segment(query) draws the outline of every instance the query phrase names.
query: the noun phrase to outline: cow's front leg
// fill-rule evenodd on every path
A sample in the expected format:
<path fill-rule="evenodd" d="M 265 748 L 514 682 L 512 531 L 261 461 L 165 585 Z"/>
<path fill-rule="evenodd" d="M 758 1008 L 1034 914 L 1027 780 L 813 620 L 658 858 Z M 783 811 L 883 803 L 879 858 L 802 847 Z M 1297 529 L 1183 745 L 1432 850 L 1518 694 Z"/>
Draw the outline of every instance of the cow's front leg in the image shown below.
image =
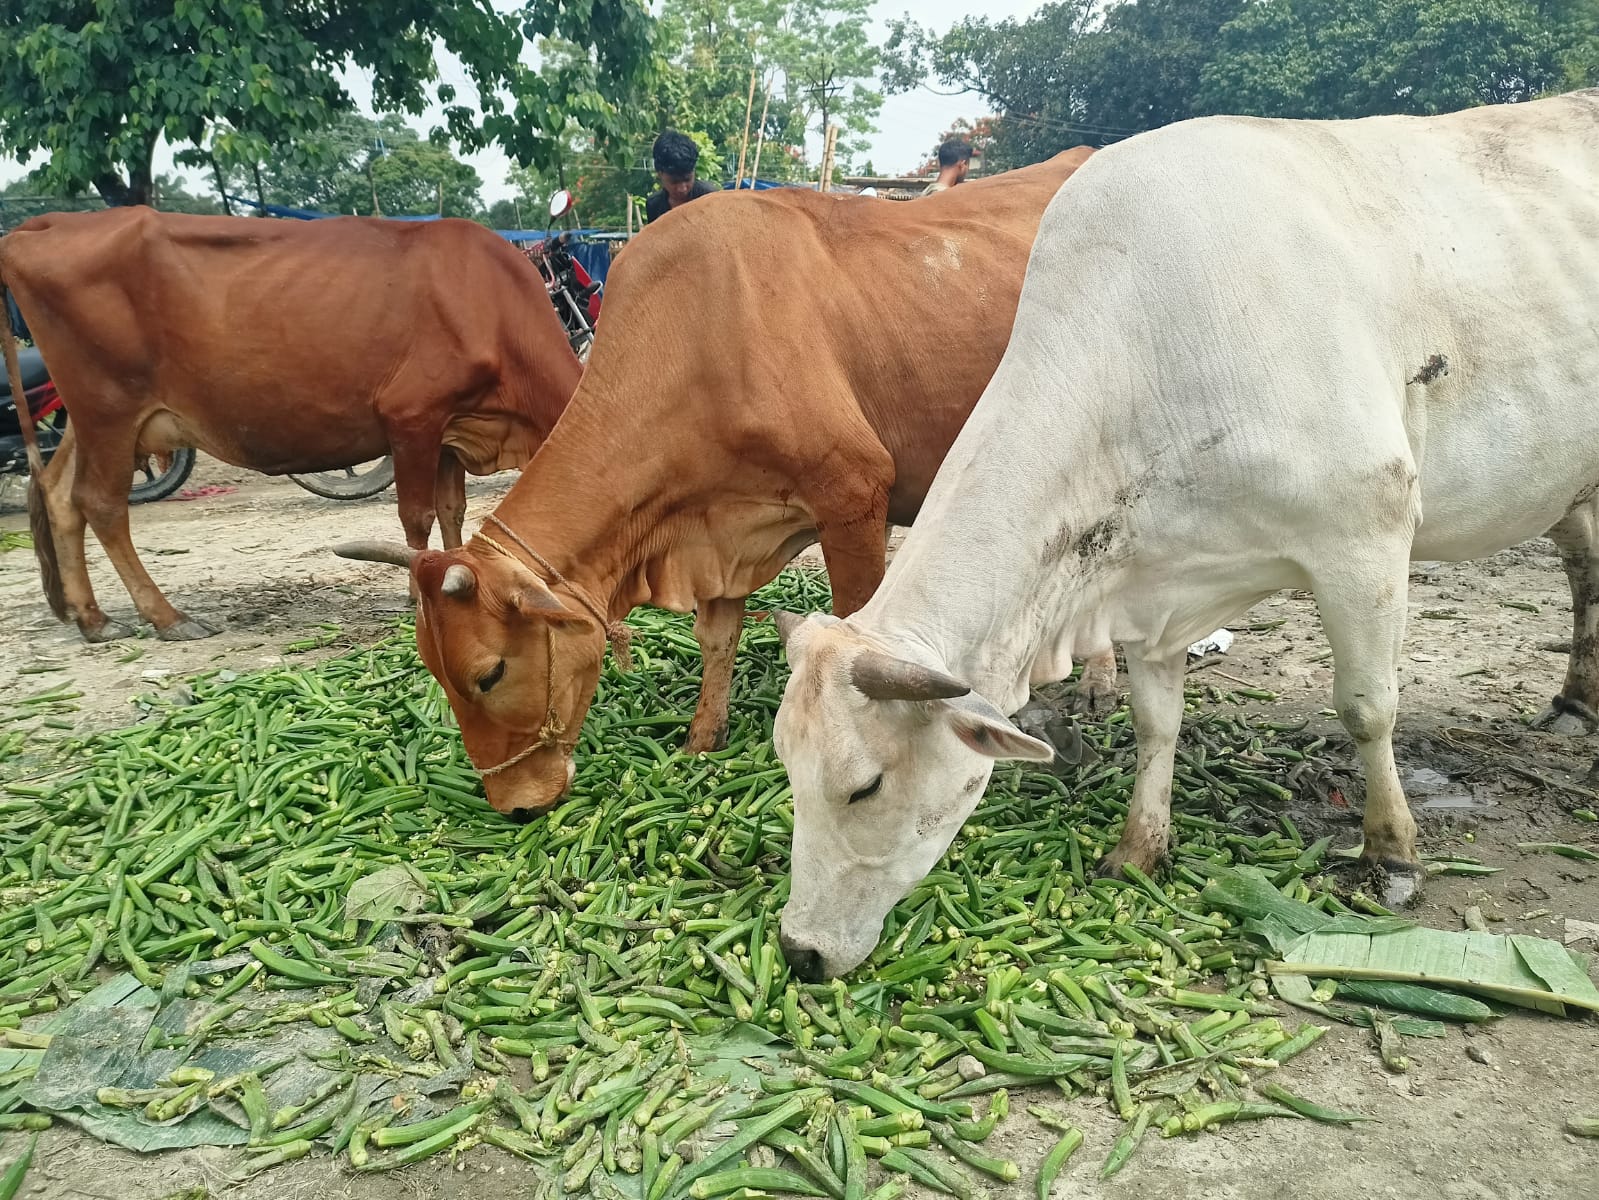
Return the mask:
<path fill-rule="evenodd" d="M 1416 895 L 1423 879 L 1416 848 L 1416 825 L 1398 777 L 1392 742 L 1397 710 L 1397 665 L 1404 634 L 1408 586 L 1408 553 L 1386 563 L 1343 563 L 1337 581 L 1316 588 L 1316 601 L 1334 654 L 1334 702 L 1339 718 L 1361 754 L 1366 786 L 1362 863 L 1386 873 L 1384 904 L 1408 904 Z M 1349 580 L 1365 581 L 1361 586 L 1349 587 Z"/>
<path fill-rule="evenodd" d="M 698 706 L 690 727 L 686 749 L 696 753 L 724 748 L 727 738 L 729 697 L 745 607 L 745 598 L 701 600 L 697 608 L 694 631 L 702 653 L 702 682 Z"/>
<path fill-rule="evenodd" d="M 887 519 L 889 481 L 881 480 L 877 472 L 868 471 L 821 493 L 812 509 L 817 519 L 818 535 L 829 578 L 834 614 L 843 618 L 864 606 L 882 580 L 886 566 L 888 526 Z"/>
<path fill-rule="evenodd" d="M 412 550 L 427 550 L 435 520 L 436 488 L 440 472 L 440 446 L 437 436 L 405 432 L 393 434 L 392 448 L 399 515 L 407 544 Z M 415 576 L 409 576 L 408 596 L 413 605 L 417 599 Z"/>
<path fill-rule="evenodd" d="M 1137 772 L 1123 836 L 1099 866 L 1102 874 L 1118 875 L 1127 862 L 1148 874 L 1168 852 L 1170 833 L 1170 805 L 1175 755 L 1183 715 L 1186 653 L 1164 661 L 1144 661 L 1129 653 L 1127 664 L 1137 752 Z"/>
<path fill-rule="evenodd" d="M 435 505 L 444 549 L 455 549 L 462 545 L 466 505 L 464 464 L 453 450 L 445 447 L 440 454 L 435 487 Z"/>
<path fill-rule="evenodd" d="M 1560 691 L 1533 723 L 1534 727 L 1566 735 L 1577 735 L 1594 732 L 1599 726 L 1599 496 L 1577 505 L 1547 534 L 1558 546 L 1571 590 L 1573 613 L 1573 633 L 1566 676 Z"/>

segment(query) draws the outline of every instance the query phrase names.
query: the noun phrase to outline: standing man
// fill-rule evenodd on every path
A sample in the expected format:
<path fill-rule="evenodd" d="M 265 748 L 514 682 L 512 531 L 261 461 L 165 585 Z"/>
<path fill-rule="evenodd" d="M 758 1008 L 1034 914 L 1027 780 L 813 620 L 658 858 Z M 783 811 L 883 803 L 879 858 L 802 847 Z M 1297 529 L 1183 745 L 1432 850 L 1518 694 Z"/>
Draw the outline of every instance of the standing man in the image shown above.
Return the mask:
<path fill-rule="evenodd" d="M 698 197 L 721 190 L 716 183 L 697 180 L 696 172 L 699 149 L 690 138 L 680 132 L 669 130 L 659 136 L 653 146 L 652 157 L 660 188 L 646 200 L 646 223 L 654 222 L 668 212 Z"/>
<path fill-rule="evenodd" d="M 959 139 L 950 139 L 940 146 L 938 152 L 939 172 L 937 178 L 922 192 L 924 196 L 947 190 L 965 181 L 967 177 L 973 152 L 971 144 L 967 141 Z"/>

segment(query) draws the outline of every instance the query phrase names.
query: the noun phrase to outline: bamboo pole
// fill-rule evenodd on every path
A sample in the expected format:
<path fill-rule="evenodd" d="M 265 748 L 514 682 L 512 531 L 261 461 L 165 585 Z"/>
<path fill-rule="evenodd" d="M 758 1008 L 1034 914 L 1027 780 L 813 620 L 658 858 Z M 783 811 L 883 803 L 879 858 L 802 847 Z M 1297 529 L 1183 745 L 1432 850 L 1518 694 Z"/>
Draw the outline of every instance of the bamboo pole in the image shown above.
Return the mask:
<path fill-rule="evenodd" d="M 735 189 L 741 186 L 743 178 L 749 139 L 750 125 L 753 109 L 753 100 L 756 82 L 756 70 L 752 67 L 750 73 L 750 79 L 746 107 L 746 113 L 735 181 Z"/>
<path fill-rule="evenodd" d="M 768 75 L 764 91 L 763 106 L 757 134 L 757 142 L 753 165 L 750 172 L 753 189 L 754 180 L 758 178 L 760 161 L 764 144 L 764 135 L 769 105 L 770 95 L 775 73 Z"/>

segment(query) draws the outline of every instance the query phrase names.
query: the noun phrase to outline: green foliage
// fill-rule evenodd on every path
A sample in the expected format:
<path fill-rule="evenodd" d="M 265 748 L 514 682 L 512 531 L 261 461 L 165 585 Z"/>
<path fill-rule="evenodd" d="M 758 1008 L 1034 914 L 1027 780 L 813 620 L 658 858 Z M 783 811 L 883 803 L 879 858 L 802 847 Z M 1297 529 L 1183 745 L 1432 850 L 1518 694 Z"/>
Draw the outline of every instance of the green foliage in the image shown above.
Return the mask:
<path fill-rule="evenodd" d="M 807 168 L 804 152 L 807 129 L 819 135 L 828 121 L 842 128 L 835 157 L 841 175 L 862 152 L 883 98 L 869 86 L 879 57 L 866 32 L 871 0 L 665 0 L 655 46 L 659 56 L 640 134 L 632 137 L 575 140 L 566 159 L 584 223 L 625 224 L 628 196 L 641 197 L 656 187 L 649 163 L 649 147 L 656 133 L 670 127 L 691 136 L 701 148 L 700 177 L 726 183 L 738 172 L 741 148 L 745 150 L 744 175 L 754 173 L 758 146 L 760 176 L 785 182 L 814 177 L 815 166 Z"/>
<path fill-rule="evenodd" d="M 449 130 L 470 149 L 497 141 L 522 161 L 540 162 L 573 127 L 611 136 L 629 127 L 628 114 L 650 72 L 652 22 L 642 0 L 533 0 L 504 13 L 478 0 L 388 0 L 383 4 L 321 5 L 288 0 L 9 0 L 0 27 L 0 149 L 21 159 L 43 152 L 50 180 L 61 188 L 95 188 L 109 203 L 144 203 L 153 195 L 152 158 L 160 137 L 186 150 L 179 158 L 190 166 L 217 163 L 224 169 L 309 156 L 308 144 L 354 107 L 337 74 L 351 65 L 373 74 L 375 104 L 384 111 L 421 112 L 431 90 L 445 103 Z M 482 112 L 458 101 L 452 85 L 436 84 L 435 41 L 459 57 L 478 92 Z M 526 36 L 560 36 L 576 50 L 535 70 L 519 62 Z M 420 169 L 443 171 L 442 165 L 414 150 Z"/>
<path fill-rule="evenodd" d="M 1237 18 L 1221 28 L 1212 61 L 1204 68 L 1199 104 L 1209 111 L 1261 111 L 1272 115 L 1342 118 L 1388 113 L 1435 114 L 1480 104 L 1518 102 L 1599 80 L 1599 48 L 1595 42 L 1597 7 L 1589 0 L 1390 0 L 1376 5 L 1352 0 L 1277 0 L 1247 5 Z"/>
<path fill-rule="evenodd" d="M 259 166 L 261 198 L 270 203 L 346 214 L 400 216 L 439 214 L 446 216 L 476 218 L 481 211 L 480 180 L 473 168 L 459 161 L 447 147 L 422 139 L 400 118 L 391 114 L 375 121 L 355 114 L 344 114 L 325 132 L 305 143 L 302 154 Z M 236 194 L 256 198 L 255 169 L 237 169 L 230 174 L 230 189 Z"/>
<path fill-rule="evenodd" d="M 885 83 L 890 91 L 909 90 L 928 76 L 984 97 L 1001 112 L 987 164 L 991 170 L 1026 164 L 1078 144 L 1097 144 L 1190 117 L 1224 112 L 1287 117 L 1348 118 L 1387 113 L 1437 114 L 1476 104 L 1519 101 L 1599 81 L 1599 5 L 1593 0 L 1124 0 L 1103 9 L 1090 0 L 1057 0 L 1023 21 L 970 17 L 938 36 L 907 18 L 894 24 L 885 48 Z"/>
<path fill-rule="evenodd" d="M 885 47 L 884 85 L 892 92 L 913 89 L 929 73 L 944 86 L 970 91 L 990 102 L 1001 113 L 984 169 L 1001 170 L 1041 160 L 1092 137 L 1082 126 L 1089 106 L 1084 87 L 1084 46 L 1095 19 L 1095 0 L 1062 0 L 1044 5 L 1026 20 L 969 17 L 939 36 L 906 19 L 893 23 Z"/>

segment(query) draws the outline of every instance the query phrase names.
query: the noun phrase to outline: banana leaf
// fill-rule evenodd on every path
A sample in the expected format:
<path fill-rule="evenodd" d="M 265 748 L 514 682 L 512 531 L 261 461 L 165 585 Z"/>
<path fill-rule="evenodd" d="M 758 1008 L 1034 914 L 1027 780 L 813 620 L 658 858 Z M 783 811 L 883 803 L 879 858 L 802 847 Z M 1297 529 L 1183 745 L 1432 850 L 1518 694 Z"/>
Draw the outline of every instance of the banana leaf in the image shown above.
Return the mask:
<path fill-rule="evenodd" d="M 1314 978 L 1357 979 L 1412 983 L 1476 995 L 1562 1016 L 1569 1007 L 1599 1012 L 1599 995 L 1582 960 L 1553 940 L 1519 935 L 1501 935 L 1471 931 L 1443 931 L 1417 926 L 1402 918 L 1342 914 L 1334 916 L 1283 895 L 1261 869 L 1236 866 L 1213 875 L 1201 894 L 1201 904 L 1234 914 L 1246 931 L 1268 945 L 1279 960 L 1266 965 L 1275 976 L 1302 975 Z"/>
<path fill-rule="evenodd" d="M 1415 927 L 1384 933 L 1343 932 L 1352 924 L 1345 919 L 1339 931 L 1318 930 L 1309 932 L 1281 952 L 1281 961 L 1266 964 L 1272 974 L 1297 974 L 1320 978 L 1380 980 L 1413 983 L 1470 993 L 1556 1015 L 1565 1015 L 1567 1007 L 1599 1012 L 1599 991 L 1573 957 L 1557 943 L 1543 938 Z"/>
<path fill-rule="evenodd" d="M 1272 977 L 1271 984 L 1278 997 L 1288 1003 L 1345 1024 L 1368 1028 L 1372 1026 L 1371 1009 L 1344 1004 L 1324 1003 L 1315 999 L 1313 986 L 1308 976 L 1279 974 Z M 1442 1022 L 1411 1016 L 1397 1015 L 1391 1018 L 1394 1029 L 1406 1037 L 1444 1038 L 1448 1030 Z"/>

